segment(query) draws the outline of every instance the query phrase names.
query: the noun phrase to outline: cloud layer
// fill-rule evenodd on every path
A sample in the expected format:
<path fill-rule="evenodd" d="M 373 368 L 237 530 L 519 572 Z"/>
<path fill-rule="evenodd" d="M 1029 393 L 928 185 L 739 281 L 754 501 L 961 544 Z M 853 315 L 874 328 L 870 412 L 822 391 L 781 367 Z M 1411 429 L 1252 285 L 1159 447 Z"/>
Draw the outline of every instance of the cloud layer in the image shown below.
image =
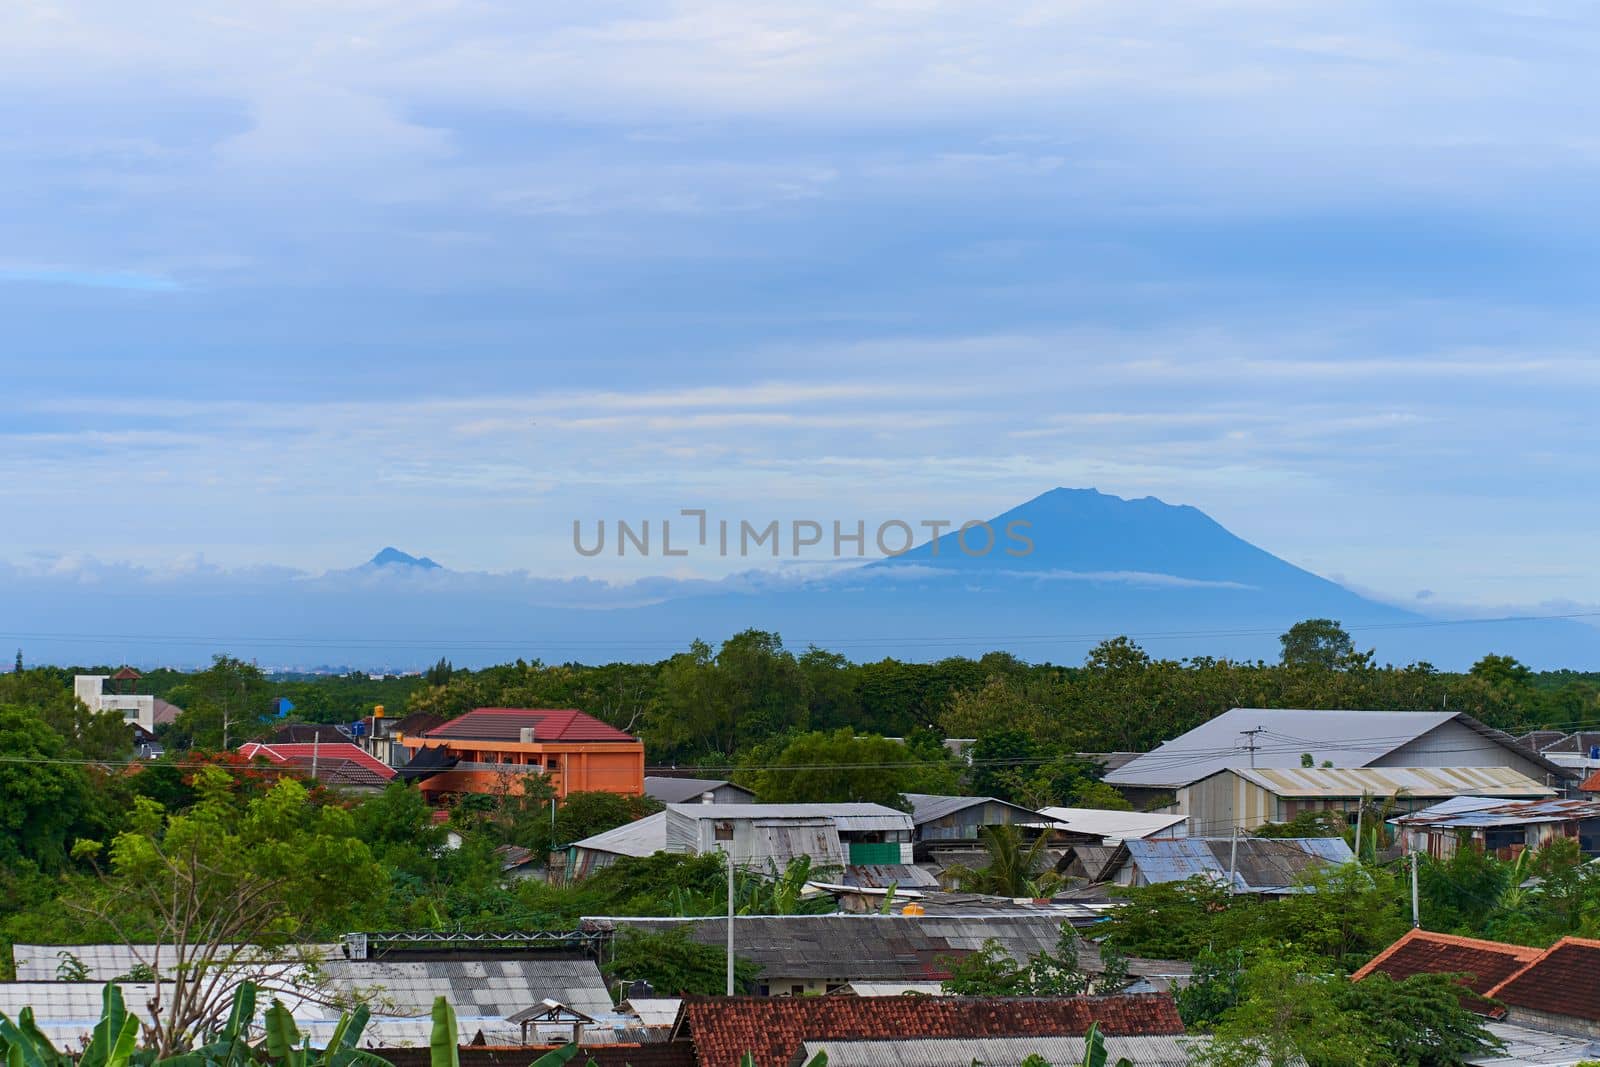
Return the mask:
<path fill-rule="evenodd" d="M 161 569 L 201 552 L 232 567 L 340 568 L 391 542 L 474 569 L 566 577 L 721 577 L 729 568 L 580 560 L 569 548 L 572 520 L 656 517 L 699 506 L 756 519 L 962 519 L 991 514 L 1058 483 L 1197 504 L 1249 539 L 1309 568 L 1399 597 L 1499 604 L 1600 596 L 1589 562 L 1596 513 L 1595 192 L 1593 13 L 1577 4 L 1028 3 L 1001 9 L 918 0 L 860 4 L 600 3 L 570 7 L 450 0 L 300 0 L 224 13 L 204 4 L 21 0 L 0 10 L 0 180 L 10 192 L 0 278 L 5 406 L 0 425 L 0 559 L 103 558 Z"/>

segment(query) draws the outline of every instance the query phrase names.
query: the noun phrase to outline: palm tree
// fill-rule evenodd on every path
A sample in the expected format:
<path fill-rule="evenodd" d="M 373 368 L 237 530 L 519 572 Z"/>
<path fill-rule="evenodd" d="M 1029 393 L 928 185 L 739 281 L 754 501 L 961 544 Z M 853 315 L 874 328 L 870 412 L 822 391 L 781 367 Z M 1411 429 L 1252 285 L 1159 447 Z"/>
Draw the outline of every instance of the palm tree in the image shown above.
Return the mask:
<path fill-rule="evenodd" d="M 980 832 L 980 840 L 988 853 L 988 861 L 985 866 L 976 869 L 956 867 L 951 870 L 962 890 L 1012 897 L 1042 898 L 1053 894 L 1063 883 L 1062 877 L 1048 867 L 1046 849 L 1049 843 L 1049 835 L 1041 834 L 1031 842 L 1027 842 L 1015 825 L 1003 824 L 995 827 L 984 827 Z"/>

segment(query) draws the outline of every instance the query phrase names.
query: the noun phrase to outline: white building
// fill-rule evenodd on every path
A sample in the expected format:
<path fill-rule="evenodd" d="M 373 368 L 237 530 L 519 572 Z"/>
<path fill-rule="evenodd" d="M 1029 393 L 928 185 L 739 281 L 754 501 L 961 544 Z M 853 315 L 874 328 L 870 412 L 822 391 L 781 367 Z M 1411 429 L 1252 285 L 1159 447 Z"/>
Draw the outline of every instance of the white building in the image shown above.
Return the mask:
<path fill-rule="evenodd" d="M 81 675 L 74 677 L 74 696 L 93 712 L 118 712 L 126 723 L 138 725 L 147 731 L 153 732 L 156 725 L 156 697 L 149 695 L 121 695 L 104 693 L 104 687 L 109 675 Z"/>

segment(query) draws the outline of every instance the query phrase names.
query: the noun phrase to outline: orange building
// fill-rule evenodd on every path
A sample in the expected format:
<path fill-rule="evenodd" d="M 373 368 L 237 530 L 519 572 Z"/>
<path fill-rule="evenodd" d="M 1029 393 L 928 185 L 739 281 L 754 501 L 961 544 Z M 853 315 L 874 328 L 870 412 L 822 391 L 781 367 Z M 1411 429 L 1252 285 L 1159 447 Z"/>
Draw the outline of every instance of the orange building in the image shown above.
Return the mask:
<path fill-rule="evenodd" d="M 546 778 L 559 799 L 578 791 L 606 791 L 629 795 L 643 794 L 644 752 L 641 741 L 580 711 L 569 709 L 478 708 L 418 735 L 395 738 L 410 752 L 410 761 L 400 772 L 403 777 L 420 780 L 419 789 L 432 798 L 463 793 L 521 793 L 525 776 L 538 775 Z"/>

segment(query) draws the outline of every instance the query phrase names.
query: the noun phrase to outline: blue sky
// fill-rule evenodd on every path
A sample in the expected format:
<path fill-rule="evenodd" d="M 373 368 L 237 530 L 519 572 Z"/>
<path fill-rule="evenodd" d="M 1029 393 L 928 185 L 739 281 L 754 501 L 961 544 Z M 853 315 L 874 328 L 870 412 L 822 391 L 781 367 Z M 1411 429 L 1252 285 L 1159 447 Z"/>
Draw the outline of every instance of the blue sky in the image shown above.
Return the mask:
<path fill-rule="evenodd" d="M 729 515 L 830 518 L 985 517 L 1057 484 L 1191 504 L 1284 558 L 1399 601 L 1485 606 L 1600 603 L 1592 557 L 1597 511 L 1596 210 L 1596 15 L 1579 4 L 1016 3 L 542 4 L 421 0 L 303 0 L 267 5 L 13 1 L 0 9 L 0 321 L 2 562 L 64 575 L 108 566 L 344 568 L 391 543 L 462 569 L 630 577 L 646 566 L 580 559 L 570 549 L 570 523 L 708 507 Z"/>

